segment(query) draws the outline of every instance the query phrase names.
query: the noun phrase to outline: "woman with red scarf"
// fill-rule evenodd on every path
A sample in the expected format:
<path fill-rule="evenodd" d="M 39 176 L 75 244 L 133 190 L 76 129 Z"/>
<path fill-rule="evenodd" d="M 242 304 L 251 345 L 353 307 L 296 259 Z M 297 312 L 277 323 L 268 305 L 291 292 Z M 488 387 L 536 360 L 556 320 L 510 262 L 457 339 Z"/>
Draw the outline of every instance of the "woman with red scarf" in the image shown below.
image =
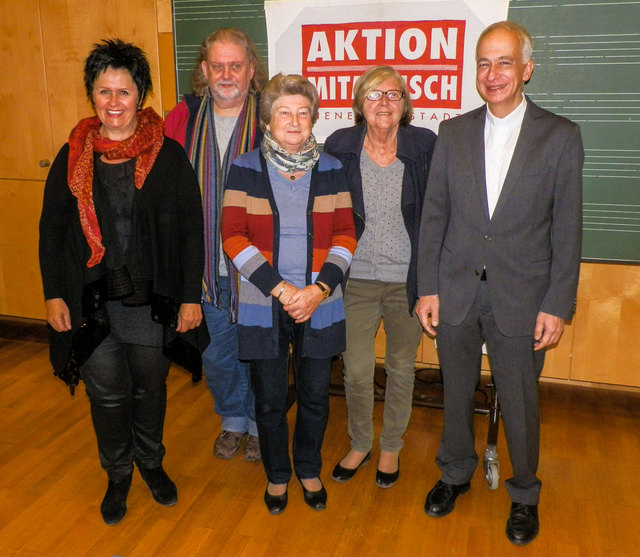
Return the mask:
<path fill-rule="evenodd" d="M 50 331 L 51 360 L 56 374 L 68 384 L 72 394 L 81 377 L 89 397 L 101 464 L 108 474 L 108 488 L 100 509 L 105 523 L 112 525 L 123 519 L 135 461 L 156 502 L 171 506 L 177 502 L 177 488 L 161 466 L 165 450 L 162 440 L 166 403 L 166 381 L 171 359 L 189 369 L 197 381 L 201 373 L 201 351 L 208 340 L 202 321 L 200 301 L 203 266 L 203 224 L 200 193 L 196 176 L 182 146 L 164 136 L 163 120 L 150 108 L 141 109 L 151 84 L 149 64 L 142 49 L 114 38 L 95 45 L 85 62 L 84 77 L 86 92 L 97 116 L 80 120 L 58 154 L 46 182 L 40 226 L 40 262 Z"/>

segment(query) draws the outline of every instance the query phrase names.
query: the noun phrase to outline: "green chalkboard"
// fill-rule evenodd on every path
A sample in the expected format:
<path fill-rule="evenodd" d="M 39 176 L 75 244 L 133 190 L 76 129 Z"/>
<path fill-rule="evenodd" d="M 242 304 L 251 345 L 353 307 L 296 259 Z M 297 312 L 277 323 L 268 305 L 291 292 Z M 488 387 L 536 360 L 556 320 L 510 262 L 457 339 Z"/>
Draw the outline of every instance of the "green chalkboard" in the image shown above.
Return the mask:
<path fill-rule="evenodd" d="M 566 0 L 560 1 L 511 0 L 508 18 L 524 25 L 534 37 L 534 57 L 536 68 L 526 91 L 539 105 L 576 122 L 581 126 L 586 155 L 583 175 L 584 193 L 583 259 L 597 261 L 640 262 L 640 2 Z"/>
<path fill-rule="evenodd" d="M 534 37 L 535 72 L 525 91 L 539 105 L 576 122 L 581 126 L 585 148 L 584 191 L 583 260 L 640 264 L 640 2 L 569 0 L 510 0 L 509 19 L 524 25 Z M 190 78 L 201 40 L 216 29 L 225 26 L 236 26 L 250 33 L 267 64 L 267 41 L 263 0 L 174 0 L 174 29 L 178 90 L 180 94 L 190 92 Z"/>
<path fill-rule="evenodd" d="M 217 29 L 224 27 L 234 27 L 239 28 L 246 32 L 252 39 L 267 68 L 268 51 L 266 25 L 263 0 L 173 0 L 174 42 L 176 61 L 177 91 L 179 95 L 191 92 L 191 76 L 203 40 Z"/>

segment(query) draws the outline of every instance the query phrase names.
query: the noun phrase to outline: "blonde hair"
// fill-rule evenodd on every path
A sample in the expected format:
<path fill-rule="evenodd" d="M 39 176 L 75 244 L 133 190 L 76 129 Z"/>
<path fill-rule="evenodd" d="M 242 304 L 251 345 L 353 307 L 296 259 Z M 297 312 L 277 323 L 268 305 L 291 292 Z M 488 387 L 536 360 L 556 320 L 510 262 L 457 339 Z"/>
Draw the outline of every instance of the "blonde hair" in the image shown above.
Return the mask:
<path fill-rule="evenodd" d="M 378 87 L 383 82 L 390 78 L 396 79 L 398 90 L 403 91 L 403 99 L 398 102 L 403 102 L 403 111 L 399 123 L 401 127 L 405 127 L 409 125 L 412 119 L 413 114 L 413 110 L 407 85 L 405 81 L 402 77 L 393 67 L 386 65 L 374 66 L 365 71 L 357 81 L 354 87 L 354 99 L 353 103 L 354 119 L 355 124 L 357 125 L 365 122 L 364 111 L 364 105 L 367 95 Z"/>

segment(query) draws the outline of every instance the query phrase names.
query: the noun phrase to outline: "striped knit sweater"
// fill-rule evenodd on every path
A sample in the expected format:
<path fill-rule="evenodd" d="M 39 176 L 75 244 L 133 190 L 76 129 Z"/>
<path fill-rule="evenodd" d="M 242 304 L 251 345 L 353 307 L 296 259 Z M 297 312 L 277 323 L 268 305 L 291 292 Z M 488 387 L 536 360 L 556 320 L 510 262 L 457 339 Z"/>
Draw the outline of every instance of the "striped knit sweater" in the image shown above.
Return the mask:
<path fill-rule="evenodd" d="M 223 248 L 241 275 L 239 312 L 238 316 L 240 355 L 241 359 L 264 359 L 278 357 L 278 335 L 276 314 L 281 303 L 269 294 L 283 279 L 277 269 L 278 254 L 279 214 L 273 195 L 268 175 L 267 164 L 259 149 L 237 157 L 230 169 L 225 190 L 222 215 L 222 230 Z M 317 358 L 329 357 L 344 350 L 345 340 L 344 309 L 341 284 L 351 261 L 356 245 L 352 206 L 345 175 L 340 162 L 323 152 L 312 172 L 307 213 L 307 252 L 300 255 L 300 265 L 305 265 L 307 285 L 319 280 L 331 288 L 331 296 L 324 300 L 305 324 L 303 356 Z"/>

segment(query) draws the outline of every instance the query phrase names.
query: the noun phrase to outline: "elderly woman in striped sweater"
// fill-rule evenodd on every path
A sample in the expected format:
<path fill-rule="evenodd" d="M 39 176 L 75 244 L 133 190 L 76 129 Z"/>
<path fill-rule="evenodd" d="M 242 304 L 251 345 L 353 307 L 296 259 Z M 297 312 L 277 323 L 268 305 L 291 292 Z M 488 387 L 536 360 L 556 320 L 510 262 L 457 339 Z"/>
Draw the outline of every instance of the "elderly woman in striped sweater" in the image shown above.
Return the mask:
<path fill-rule="evenodd" d="M 311 128 L 318 117 L 318 96 L 315 87 L 301 76 L 277 74 L 268 83 L 261 96 L 260 115 L 264 138 L 260 148 L 237 158 L 231 167 L 225 189 L 222 219 L 223 248 L 241 274 L 238 322 L 240 357 L 249 360 L 252 385 L 256 396 L 256 414 L 262 458 L 268 481 L 264 496 L 269 513 L 278 514 L 286 508 L 288 483 L 292 473 L 288 444 L 287 406 L 289 351 L 292 344 L 298 407 L 293 442 L 293 470 L 301 484 L 305 502 L 317 511 L 325 508 L 327 495 L 321 480 L 321 447 L 328 417 L 328 398 L 331 357 L 345 349 L 345 328 L 342 283 L 356 246 L 351 200 L 345 175 L 340 162 L 318 150 Z"/>

